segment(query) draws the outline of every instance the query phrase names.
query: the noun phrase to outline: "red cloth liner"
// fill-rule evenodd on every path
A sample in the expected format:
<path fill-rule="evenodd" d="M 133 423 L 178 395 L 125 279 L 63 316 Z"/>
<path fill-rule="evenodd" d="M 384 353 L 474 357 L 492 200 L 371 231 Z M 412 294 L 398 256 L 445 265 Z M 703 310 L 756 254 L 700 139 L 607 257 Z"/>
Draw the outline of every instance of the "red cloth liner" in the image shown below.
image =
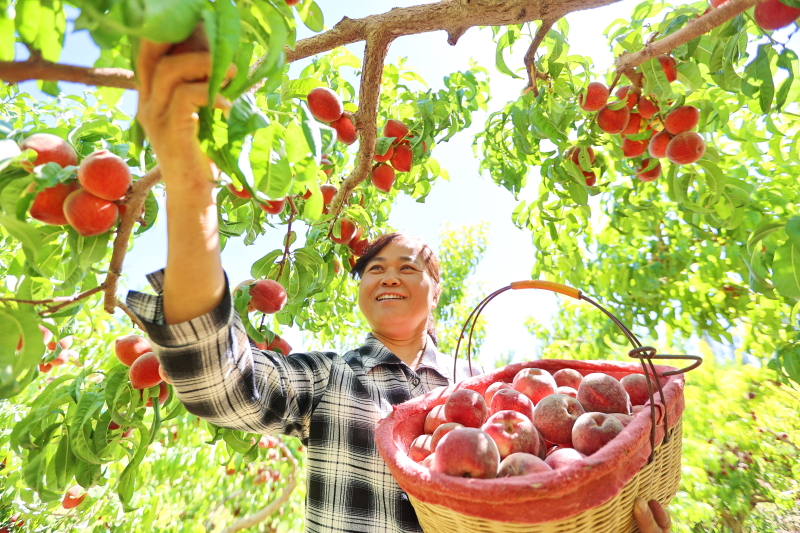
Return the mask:
<path fill-rule="evenodd" d="M 472 389 L 482 394 L 490 384 L 499 381 L 510 382 L 522 368 L 542 368 L 552 373 L 563 368 L 574 368 L 584 375 L 596 372 L 606 373 L 618 379 L 632 373 L 642 374 L 642 365 L 635 362 L 553 360 L 546 359 L 509 365 L 490 373 L 474 377 L 446 388 L 441 388 L 394 407 L 393 413 L 379 422 L 376 431 L 376 446 L 402 489 L 420 501 L 444 506 L 462 514 L 497 521 L 524 523 L 541 523 L 565 519 L 602 504 L 614 497 L 647 461 L 650 454 L 651 415 L 649 406 L 637 415 L 621 434 L 581 463 L 549 472 L 497 479 L 475 479 L 455 477 L 432 472 L 410 459 L 407 453 L 413 439 L 423 433 L 424 421 L 428 411 L 435 406 L 444 403 L 449 394 L 461 388 Z M 670 366 L 656 365 L 666 401 L 669 426 L 673 426 L 684 410 L 684 374 L 665 377 L 660 374 L 676 369 Z M 664 438 L 663 410 L 656 386 L 654 389 L 657 423 L 656 444 Z"/>

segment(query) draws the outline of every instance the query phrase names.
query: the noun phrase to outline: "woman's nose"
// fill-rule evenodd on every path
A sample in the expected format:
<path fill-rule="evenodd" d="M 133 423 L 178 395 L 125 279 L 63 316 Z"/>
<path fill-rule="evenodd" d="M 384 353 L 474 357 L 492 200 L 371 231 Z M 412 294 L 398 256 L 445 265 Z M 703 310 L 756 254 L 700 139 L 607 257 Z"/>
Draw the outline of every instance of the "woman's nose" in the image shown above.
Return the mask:
<path fill-rule="evenodd" d="M 391 272 L 387 271 L 383 276 L 381 280 L 381 285 L 388 286 L 395 286 L 399 285 L 399 279 Z"/>

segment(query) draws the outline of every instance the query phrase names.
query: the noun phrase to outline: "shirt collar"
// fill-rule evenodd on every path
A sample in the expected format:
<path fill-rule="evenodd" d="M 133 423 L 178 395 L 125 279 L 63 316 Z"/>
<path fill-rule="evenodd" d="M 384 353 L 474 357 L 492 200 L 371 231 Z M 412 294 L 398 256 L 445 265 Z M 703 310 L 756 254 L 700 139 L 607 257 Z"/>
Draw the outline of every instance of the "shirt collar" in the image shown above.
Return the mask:
<path fill-rule="evenodd" d="M 369 333 L 366 338 L 364 345 L 358 350 L 361 356 L 364 371 L 368 372 L 373 368 L 379 364 L 404 364 L 401 360 L 373 335 Z M 430 336 L 428 336 L 426 346 L 419 366 L 417 372 L 424 367 L 435 371 L 443 377 L 448 375 L 440 368 L 439 363 L 444 359 L 434 343 Z"/>

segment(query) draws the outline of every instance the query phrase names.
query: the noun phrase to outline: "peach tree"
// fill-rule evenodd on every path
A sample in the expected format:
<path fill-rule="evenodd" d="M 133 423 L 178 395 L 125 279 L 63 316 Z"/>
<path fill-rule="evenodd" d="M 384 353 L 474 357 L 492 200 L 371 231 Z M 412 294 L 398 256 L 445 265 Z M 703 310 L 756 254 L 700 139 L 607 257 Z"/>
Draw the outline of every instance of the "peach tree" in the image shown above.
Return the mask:
<path fill-rule="evenodd" d="M 142 326 L 121 300 L 123 261 L 132 240 L 150 229 L 159 214 L 160 168 L 138 124 L 116 106 L 123 90 L 138 87 L 134 68 L 140 39 L 175 43 L 173 54 L 207 49 L 213 58 L 208 100 L 224 104 L 199 110 L 200 141 L 219 174 L 218 206 L 222 243 L 234 238 L 253 245 L 268 232 L 284 234 L 283 244 L 251 265 L 252 278 L 277 280 L 287 290 L 287 305 L 271 316 L 248 312 L 248 287 L 235 293 L 235 304 L 253 341 L 270 343 L 282 327 L 296 325 L 324 342 L 346 343 L 339 326 L 360 321 L 352 306 L 356 289 L 345 268 L 363 249 L 359 244 L 387 230 L 391 208 L 400 194 L 422 201 L 448 173 L 435 158 L 436 147 L 472 125 L 475 113 L 488 111 L 489 72 L 478 64 L 463 72 L 445 72 L 442 90 L 412 90 L 405 82 L 420 79 L 407 65 L 385 63 L 389 44 L 425 32 L 446 31 L 448 45 L 455 46 L 476 26 L 491 27 L 497 48 L 496 69 L 519 87 L 520 96 L 489 115 L 473 146 L 486 177 L 516 196 L 525 187 L 537 187 L 534 200 L 520 201 L 509 217 L 530 232 L 536 253 L 531 275 L 587 288 L 644 336 L 678 348 L 697 335 L 731 341 L 735 335 L 752 356 L 768 365 L 774 381 L 794 388 L 800 381 L 800 360 L 796 318 L 800 294 L 800 220 L 796 211 L 798 56 L 787 44 L 787 30 L 800 12 L 799 0 L 733 0 L 677 6 L 643 1 L 603 34 L 617 59 L 607 73 L 569 51 L 568 13 L 610 5 L 615 1 L 445 0 L 341 21 L 328 29 L 317 2 L 278 0 L 70 0 L 0 1 L 0 218 L 0 322 L 0 396 L 3 400 L 4 493 L 24 503 L 28 518 L 45 528 L 117 521 L 119 508 L 156 524 L 150 494 L 159 480 L 176 489 L 190 482 L 180 460 L 191 454 L 196 464 L 265 463 L 267 469 L 252 475 L 266 484 L 265 471 L 280 472 L 274 482 L 290 490 L 302 455 L 297 442 L 272 441 L 261 449 L 257 437 L 213 428 L 191 433 L 193 421 L 171 396 L 160 406 L 157 386 L 137 393 L 108 350 L 112 340 Z M 566 309 L 553 324 L 560 339 L 572 339 L 581 357 L 616 357 L 624 352 L 614 326 L 578 310 Z M 126 164 L 133 178 L 125 193 L 78 210 L 74 195 L 91 194 L 79 169 L 96 152 L 105 150 Z M 463 316 L 466 295 L 459 283 L 472 271 L 485 243 L 479 232 L 461 242 L 444 240 L 450 263 L 446 305 L 438 314 L 449 333 Z M 87 30 L 102 52 L 93 68 L 76 67 L 62 56 L 67 10 L 76 15 L 75 29 Z M 235 529 L 281 505 L 291 490 L 281 496 L 262 494 Z M 46 336 L 79 338 L 73 365 L 52 365 L 70 347 L 46 345 Z M 322 88 L 338 109 L 322 123 L 311 93 Z M 214 492 L 209 501 L 224 501 L 225 486 L 218 475 L 192 487 Z M 30 137 L 47 133 L 56 153 L 74 151 L 74 158 L 49 157 Z M 69 496 L 77 511 L 51 513 L 74 484 L 92 496 L 79 502 L 80 489 Z M 16 84 L 33 79 L 53 99 L 38 102 Z M 58 82 L 80 82 L 90 88 L 85 97 L 63 95 Z M 523 65 L 508 65 L 503 52 L 527 46 Z M 192 514 L 210 516 L 214 511 L 196 497 Z M 288 64 L 311 58 L 297 76 L 288 76 Z M 364 41 L 363 59 L 342 47 Z M 300 23 L 316 35 L 298 41 Z M 207 451 L 203 442 L 226 444 Z M 28 58 L 14 56 L 24 45 Z M 237 74 L 225 78 L 231 62 Z"/>

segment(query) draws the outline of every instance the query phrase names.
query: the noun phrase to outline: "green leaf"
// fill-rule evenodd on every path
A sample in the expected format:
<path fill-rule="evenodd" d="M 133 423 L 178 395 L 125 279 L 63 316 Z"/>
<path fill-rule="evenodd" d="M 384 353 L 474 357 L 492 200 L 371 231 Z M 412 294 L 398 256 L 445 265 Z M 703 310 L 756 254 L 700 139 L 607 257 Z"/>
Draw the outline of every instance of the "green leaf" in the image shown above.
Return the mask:
<path fill-rule="evenodd" d="M 285 102 L 294 98 L 301 98 L 305 99 L 310 92 L 317 87 L 323 87 L 327 85 L 323 82 L 314 78 L 300 78 L 302 79 L 288 80 L 281 85 L 280 92 L 281 101 Z"/>
<path fill-rule="evenodd" d="M 318 5 L 313 0 L 304 2 L 298 11 L 301 19 L 309 30 L 316 32 L 321 32 L 324 28 L 324 19 L 322 11 Z"/>
<path fill-rule="evenodd" d="M 787 220 L 785 227 L 785 231 L 790 241 L 796 246 L 800 246 L 800 216 L 792 216 Z"/>
<path fill-rule="evenodd" d="M 188 38 L 194 30 L 201 18 L 201 14 L 206 6 L 205 0 L 140 0 L 144 8 L 143 15 L 143 23 L 138 32 L 139 36 L 158 43 L 176 43 L 181 42 Z"/>
<path fill-rule="evenodd" d="M 507 65 L 503 56 L 503 52 L 506 48 L 510 48 L 513 43 L 516 39 L 516 33 L 512 27 L 508 27 L 503 35 L 498 39 L 496 48 L 495 57 L 496 67 L 498 71 L 516 79 L 522 79 L 519 75 L 515 74 Z"/>
<path fill-rule="evenodd" d="M 782 295 L 788 298 L 796 299 L 800 299 L 800 247 L 793 242 L 787 242 L 776 250 L 773 265 L 773 273 L 772 280 L 777 291 Z"/>
<path fill-rule="evenodd" d="M 15 38 L 14 33 L 15 27 L 14 20 L 9 17 L 8 9 L 10 0 L 2 0 L 0 3 L 0 61 L 14 61 L 14 46 Z"/>
<path fill-rule="evenodd" d="M 770 222 L 757 227 L 752 233 L 748 239 L 747 244 L 747 249 L 752 253 L 756 244 L 765 238 L 770 234 L 784 227 L 786 223 L 778 223 Z"/>
<path fill-rule="evenodd" d="M 213 58 L 211 72 L 208 83 L 210 106 L 214 103 L 220 85 L 224 79 L 229 66 L 233 61 L 235 53 L 238 47 L 241 29 L 238 10 L 231 0 L 216 0 L 213 4 L 216 15 L 216 34 L 214 40 L 209 42 Z"/>

